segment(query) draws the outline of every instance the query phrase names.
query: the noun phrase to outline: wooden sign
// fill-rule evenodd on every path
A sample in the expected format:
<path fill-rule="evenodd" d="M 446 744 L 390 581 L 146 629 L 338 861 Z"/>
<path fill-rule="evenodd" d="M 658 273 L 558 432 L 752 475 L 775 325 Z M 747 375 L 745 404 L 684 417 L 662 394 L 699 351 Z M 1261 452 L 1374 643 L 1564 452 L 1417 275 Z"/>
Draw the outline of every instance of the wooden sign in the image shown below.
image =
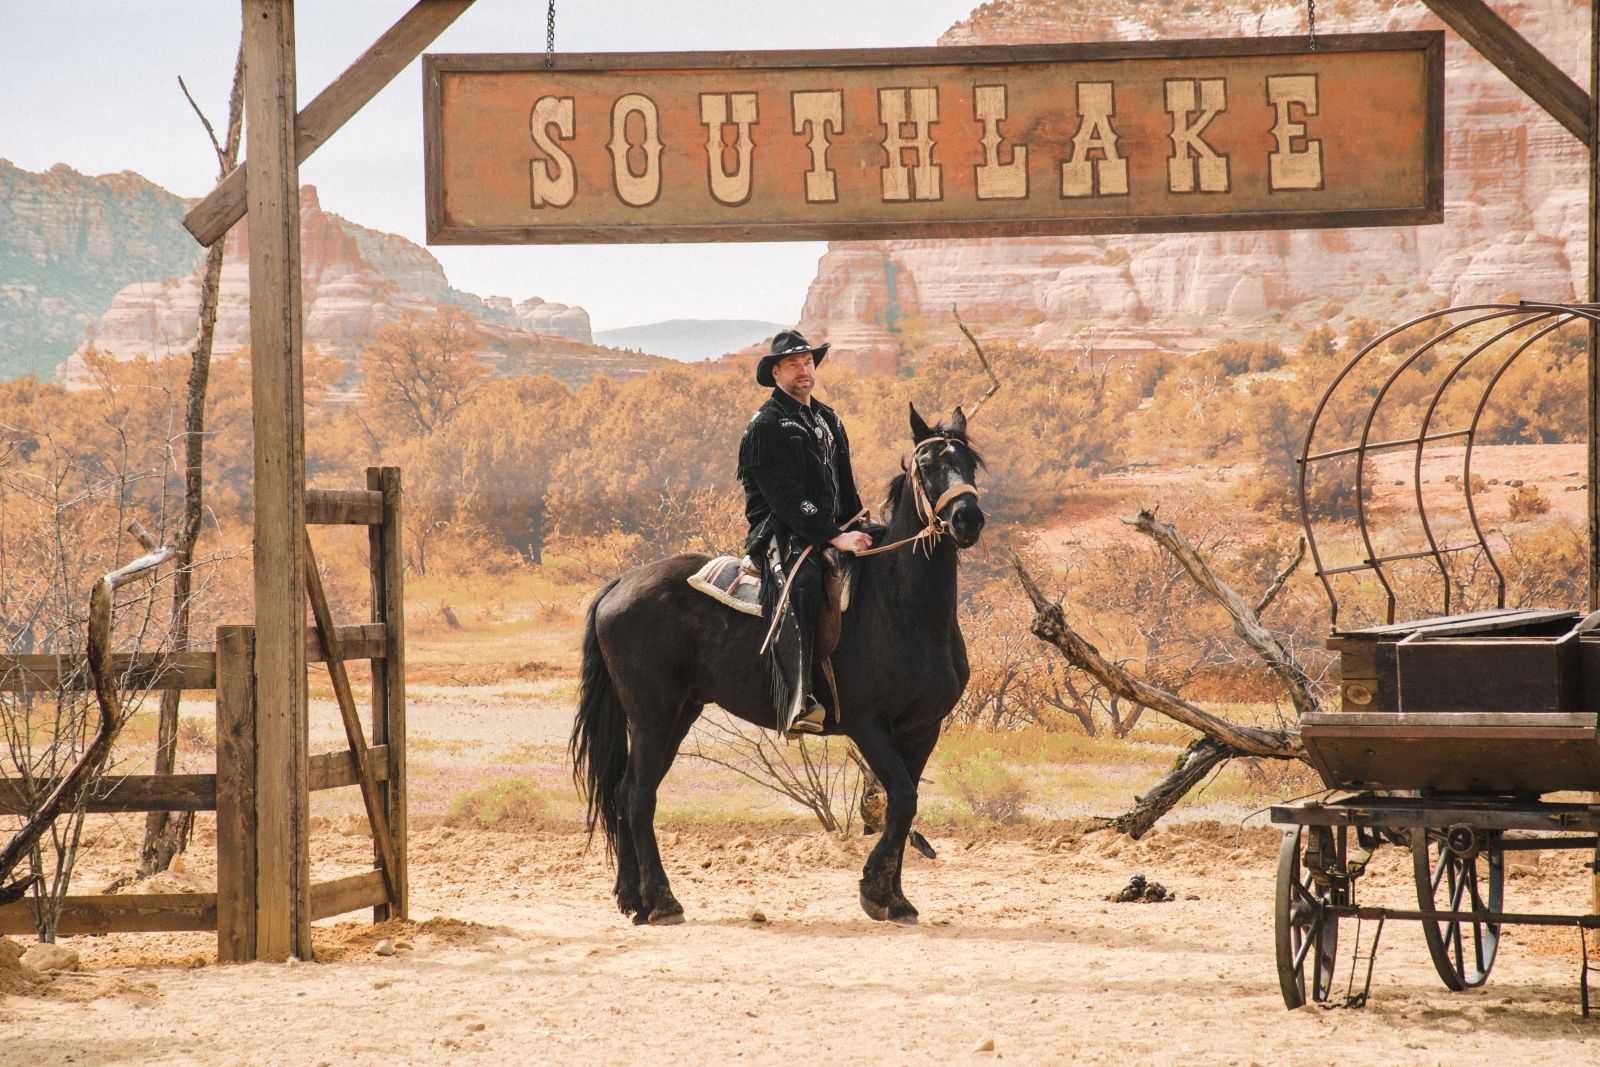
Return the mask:
<path fill-rule="evenodd" d="M 795 52 L 560 55 L 549 69 L 540 55 L 431 55 L 424 58 L 428 240 L 448 244 L 791 240 L 975 237 L 1418 224 L 1442 221 L 1443 34 L 1415 32 L 1321 37 L 1308 53 L 1304 37 L 1104 44 Z"/>

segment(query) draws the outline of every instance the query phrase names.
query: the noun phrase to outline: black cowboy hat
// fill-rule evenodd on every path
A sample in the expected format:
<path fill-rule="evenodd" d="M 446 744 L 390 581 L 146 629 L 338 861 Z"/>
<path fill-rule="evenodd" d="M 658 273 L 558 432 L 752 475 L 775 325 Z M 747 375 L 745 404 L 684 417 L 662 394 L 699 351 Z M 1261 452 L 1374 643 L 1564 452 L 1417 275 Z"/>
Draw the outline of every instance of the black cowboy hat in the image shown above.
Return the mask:
<path fill-rule="evenodd" d="M 814 365 L 821 365 L 831 345 L 826 342 L 813 347 L 797 330 L 786 330 L 778 333 L 771 342 L 771 354 L 761 359 L 756 370 L 756 379 L 759 384 L 768 388 L 776 386 L 771 370 L 779 361 L 789 356 L 811 353 L 814 357 Z"/>

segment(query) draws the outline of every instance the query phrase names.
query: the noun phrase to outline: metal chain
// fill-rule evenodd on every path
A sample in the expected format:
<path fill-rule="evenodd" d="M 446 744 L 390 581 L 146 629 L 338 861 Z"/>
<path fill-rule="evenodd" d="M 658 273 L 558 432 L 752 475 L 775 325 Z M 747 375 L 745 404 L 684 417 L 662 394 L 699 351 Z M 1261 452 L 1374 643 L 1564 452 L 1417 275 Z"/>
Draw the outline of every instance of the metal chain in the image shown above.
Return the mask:
<path fill-rule="evenodd" d="M 1316 51 L 1318 47 L 1316 36 L 1316 0 L 1307 0 L 1308 40 L 1308 51 Z M 553 10 L 553 0 L 552 1 L 552 12 Z"/>
<path fill-rule="evenodd" d="M 549 0 L 547 16 L 547 48 L 544 66 L 551 69 L 554 65 L 556 25 L 556 15 L 555 0 Z"/>

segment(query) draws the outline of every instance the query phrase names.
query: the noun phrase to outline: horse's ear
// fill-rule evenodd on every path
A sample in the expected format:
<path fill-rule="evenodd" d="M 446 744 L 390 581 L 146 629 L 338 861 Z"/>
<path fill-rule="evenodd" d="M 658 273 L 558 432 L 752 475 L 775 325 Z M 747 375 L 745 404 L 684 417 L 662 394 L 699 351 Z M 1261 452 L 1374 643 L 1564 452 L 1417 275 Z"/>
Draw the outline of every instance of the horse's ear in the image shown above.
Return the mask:
<path fill-rule="evenodd" d="M 919 414 L 913 404 L 909 404 L 910 426 L 913 436 L 914 443 L 919 443 L 934 433 Z"/>
<path fill-rule="evenodd" d="M 950 430 L 954 433 L 958 434 L 965 435 L 967 428 L 967 418 L 959 404 L 954 410 L 949 423 Z"/>

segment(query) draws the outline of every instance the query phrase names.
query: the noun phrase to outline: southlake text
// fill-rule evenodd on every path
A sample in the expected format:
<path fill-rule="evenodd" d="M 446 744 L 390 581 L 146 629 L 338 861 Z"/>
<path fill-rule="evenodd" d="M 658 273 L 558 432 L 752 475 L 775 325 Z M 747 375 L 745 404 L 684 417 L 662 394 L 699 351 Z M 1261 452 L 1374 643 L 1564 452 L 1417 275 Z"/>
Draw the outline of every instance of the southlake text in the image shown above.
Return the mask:
<path fill-rule="evenodd" d="M 804 200 L 817 205 L 839 200 L 839 172 L 829 162 L 829 149 L 846 125 L 842 90 L 798 90 L 759 98 L 756 92 L 701 93 L 698 100 L 709 194 L 718 203 L 731 206 L 747 203 L 760 157 L 756 127 L 767 137 L 776 117 L 784 134 L 804 139 L 810 166 L 803 174 Z M 573 203 L 581 181 L 608 183 L 622 204 L 643 209 L 659 200 L 663 181 L 661 118 L 658 103 L 645 93 L 622 93 L 611 104 L 608 124 L 585 122 L 585 129 L 608 132 L 609 174 L 580 174 L 563 142 L 572 142 L 577 130 L 575 98 L 544 94 L 531 107 L 529 134 L 539 153 L 530 163 L 530 201 L 534 208 L 563 208 Z M 942 116 L 937 87 L 878 88 L 875 121 L 884 158 L 877 185 L 882 202 L 943 200 L 945 196 L 944 165 L 939 160 L 940 135 L 968 116 Z M 1170 127 L 1165 190 L 1171 193 L 1229 193 L 1230 159 L 1206 141 L 1207 127 L 1230 106 L 1226 78 L 1166 79 L 1162 91 Z M 1119 145 L 1116 84 L 1107 80 L 1076 82 L 1077 129 L 1064 149 L 1054 193 L 1061 198 L 1115 197 L 1129 194 L 1129 163 Z M 1322 141 L 1309 135 L 1307 117 L 1318 115 L 1318 77 L 1312 74 L 1266 76 L 1262 116 L 1263 147 L 1268 149 L 1267 183 L 1269 192 L 1323 188 Z M 1008 116 L 1008 86 L 983 84 L 972 89 L 972 123 L 983 151 L 971 191 L 979 201 L 1023 200 L 1029 197 L 1029 144 L 1008 141 L 999 128 Z M 762 116 L 774 103 L 781 116 Z"/>

